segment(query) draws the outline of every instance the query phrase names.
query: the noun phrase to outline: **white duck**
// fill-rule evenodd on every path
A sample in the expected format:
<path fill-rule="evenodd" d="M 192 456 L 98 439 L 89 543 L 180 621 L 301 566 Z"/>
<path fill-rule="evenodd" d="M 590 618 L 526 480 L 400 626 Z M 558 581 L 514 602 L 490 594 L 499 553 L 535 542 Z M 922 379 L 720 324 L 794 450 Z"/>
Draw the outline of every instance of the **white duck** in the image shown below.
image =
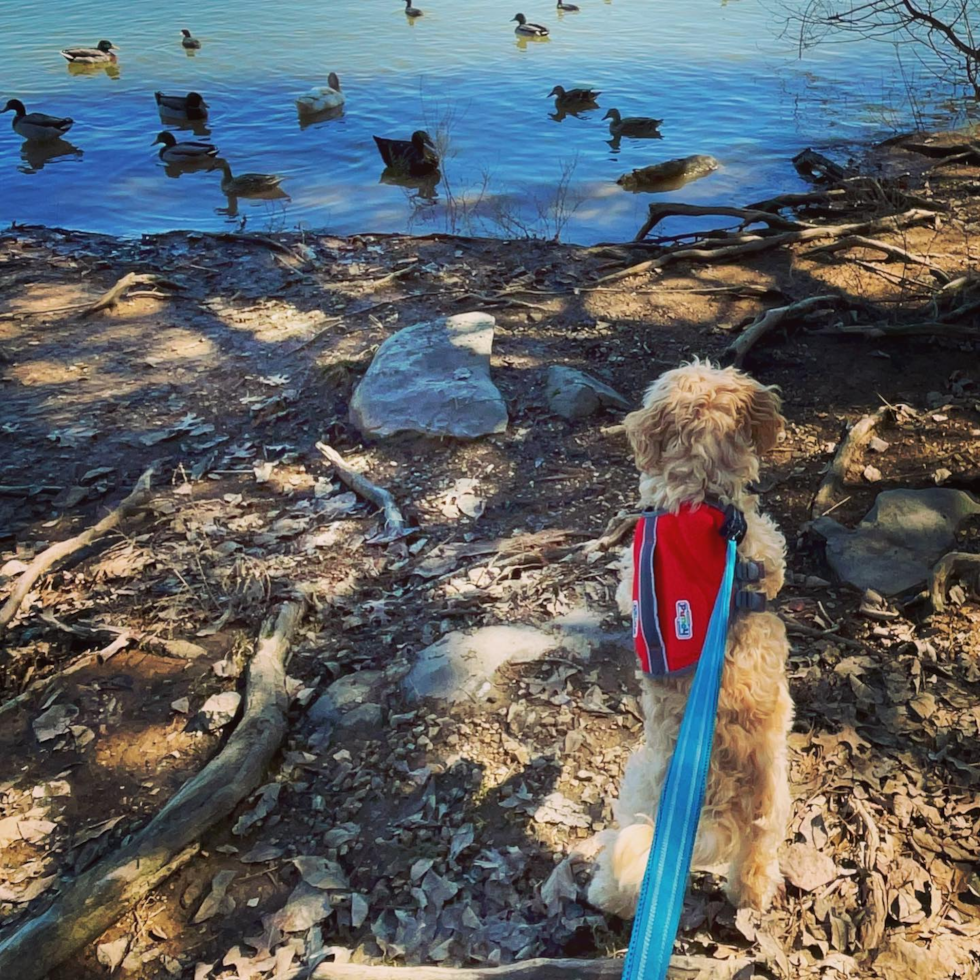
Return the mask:
<path fill-rule="evenodd" d="M 172 133 L 164 131 L 159 133 L 152 145 L 163 144 L 159 154 L 160 158 L 166 163 L 181 164 L 195 163 L 216 157 L 218 151 L 214 145 L 203 141 L 190 141 L 178 142 Z"/>
<path fill-rule="evenodd" d="M 328 76 L 328 87 L 315 87 L 303 95 L 297 98 L 295 103 L 299 113 L 313 115 L 343 106 L 347 98 L 342 90 L 336 72 L 330 72 Z"/>
<path fill-rule="evenodd" d="M 518 26 L 515 28 L 515 32 L 518 36 L 541 37 L 547 37 L 549 34 L 549 29 L 541 25 L 527 22 L 525 15 L 519 12 L 512 20 L 517 22 Z"/>
<path fill-rule="evenodd" d="M 28 114 L 22 102 L 17 99 L 9 99 L 2 112 L 12 111 L 15 113 L 12 123 L 13 130 L 25 139 L 40 142 L 44 142 L 59 139 L 73 127 L 73 119 L 66 117 L 55 117 L 36 112 Z"/>

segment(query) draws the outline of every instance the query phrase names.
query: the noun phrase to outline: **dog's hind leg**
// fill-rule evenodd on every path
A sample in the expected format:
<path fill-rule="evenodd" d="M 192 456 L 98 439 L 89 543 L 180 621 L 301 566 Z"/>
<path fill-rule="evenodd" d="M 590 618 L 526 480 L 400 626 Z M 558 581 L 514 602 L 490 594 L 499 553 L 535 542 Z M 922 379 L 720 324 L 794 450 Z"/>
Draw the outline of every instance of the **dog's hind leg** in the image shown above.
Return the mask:
<path fill-rule="evenodd" d="M 778 850 L 785 838 L 791 803 L 788 778 L 787 737 L 792 715 L 792 704 L 784 681 L 780 686 L 773 712 L 767 716 L 765 730 L 756 733 L 756 745 L 751 752 L 748 776 L 751 795 L 745 808 L 746 825 L 739 839 L 739 846 L 731 864 L 726 891 L 729 898 L 736 907 L 746 906 L 763 911 L 767 910 L 782 882 L 778 859 Z"/>

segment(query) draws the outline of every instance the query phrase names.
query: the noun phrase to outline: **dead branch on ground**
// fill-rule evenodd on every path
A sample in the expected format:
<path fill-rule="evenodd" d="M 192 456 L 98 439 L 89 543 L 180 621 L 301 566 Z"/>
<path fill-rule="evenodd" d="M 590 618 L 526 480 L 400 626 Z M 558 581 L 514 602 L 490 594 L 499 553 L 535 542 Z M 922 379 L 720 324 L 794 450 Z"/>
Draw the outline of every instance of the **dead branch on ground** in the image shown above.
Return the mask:
<path fill-rule="evenodd" d="M 405 536 L 408 532 L 407 523 L 390 492 L 379 487 L 362 474 L 352 469 L 334 449 L 324 442 L 317 442 L 316 447 L 334 468 L 339 479 L 355 492 L 382 509 L 384 514 L 385 530 L 381 536 L 373 539 L 377 543 L 393 541 Z"/>
<path fill-rule="evenodd" d="M 121 278 L 97 300 L 80 311 L 79 316 L 83 318 L 114 306 L 128 290 L 137 285 L 152 285 L 176 291 L 185 288 L 179 284 L 157 275 L 129 272 Z"/>
<path fill-rule="evenodd" d="M 150 483 L 153 472 L 152 466 L 140 477 L 131 493 L 112 511 L 92 527 L 69 539 L 52 545 L 36 556 L 27 569 L 19 577 L 11 595 L 0 611 L 0 636 L 13 619 L 33 586 L 40 577 L 59 561 L 88 546 L 119 525 L 122 521 L 146 508 L 150 494 Z"/>
<path fill-rule="evenodd" d="M 73 880 L 45 912 L 28 921 L 0 943 L 0 976 L 20 980 L 42 980 L 54 967 L 99 936 L 178 867 L 178 861 L 189 859 L 202 835 L 227 815 L 259 785 L 287 730 L 288 699 L 285 687 L 285 667 L 291 640 L 304 612 L 300 601 L 284 602 L 277 616 L 264 621 L 249 668 L 243 717 L 219 754 L 185 784 L 158 814 L 125 845 Z"/>
<path fill-rule="evenodd" d="M 930 577 L 928 591 L 930 604 L 935 612 L 940 613 L 946 609 L 946 597 L 949 581 L 952 576 L 965 572 L 971 572 L 974 577 L 974 588 L 980 586 L 980 554 L 957 552 L 951 552 L 939 560 L 933 568 Z"/>
<path fill-rule="evenodd" d="M 722 262 L 773 249 L 828 238 L 837 238 L 853 235 L 873 235 L 902 229 L 912 225 L 937 219 L 935 213 L 924 209 L 911 209 L 900 214 L 859 222 L 834 225 L 806 227 L 796 231 L 745 236 L 713 248 L 695 248 L 681 247 L 668 250 L 659 257 L 638 263 L 595 280 L 594 285 L 610 282 L 658 269 L 677 261 L 708 262 Z"/>
<path fill-rule="evenodd" d="M 793 157 L 791 162 L 799 174 L 805 179 L 818 183 L 835 183 L 844 179 L 846 173 L 844 169 L 827 157 L 811 148 L 807 148 Z"/>
<path fill-rule="evenodd" d="M 723 356 L 729 362 L 740 367 L 751 350 L 768 334 L 779 326 L 799 322 L 821 306 L 839 303 L 841 297 L 832 294 L 809 297 L 786 306 L 778 307 L 768 310 L 755 319 L 728 347 Z"/>
<path fill-rule="evenodd" d="M 586 555 L 608 551 L 622 543 L 634 529 L 641 515 L 636 512 L 622 512 L 609 520 L 603 533 L 600 537 L 585 542 L 579 546 L 579 550 Z"/>
<path fill-rule="evenodd" d="M 810 511 L 811 519 L 823 516 L 830 508 L 848 480 L 850 470 L 876 433 L 877 429 L 892 417 L 892 409 L 883 405 L 876 412 L 857 421 L 849 430 L 838 446 L 835 456 L 812 501 Z"/>
<path fill-rule="evenodd" d="M 776 212 L 758 209 L 720 206 L 705 206 L 677 203 L 649 204 L 647 219 L 635 237 L 635 241 L 642 241 L 651 230 L 665 218 L 675 216 L 726 216 L 739 218 L 743 229 L 746 225 L 763 222 L 771 228 L 778 228 L 784 230 L 795 230 L 806 226 L 796 221 L 779 216 Z"/>
<path fill-rule="evenodd" d="M 375 965 L 322 963 L 313 970 L 309 980 L 620 980 L 624 963 L 622 958 L 607 957 L 598 959 L 533 959 L 505 966 L 484 968 L 455 968 L 434 966 L 406 967 Z M 734 980 L 745 971 L 750 971 L 753 960 L 745 957 L 733 957 L 723 960 L 705 956 L 673 956 L 667 972 L 667 980 Z"/>

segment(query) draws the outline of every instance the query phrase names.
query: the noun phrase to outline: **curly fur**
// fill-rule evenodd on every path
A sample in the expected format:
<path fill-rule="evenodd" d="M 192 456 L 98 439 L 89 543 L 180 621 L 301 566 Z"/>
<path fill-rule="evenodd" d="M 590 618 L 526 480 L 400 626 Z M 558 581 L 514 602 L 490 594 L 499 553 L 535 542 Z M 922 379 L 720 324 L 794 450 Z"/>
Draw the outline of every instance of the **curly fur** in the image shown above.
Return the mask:
<path fill-rule="evenodd" d="M 782 881 L 776 853 L 784 838 L 790 805 L 787 763 L 787 739 L 793 712 L 785 671 L 788 643 L 783 623 L 774 613 L 766 612 L 736 616 L 729 633 L 706 798 L 694 851 L 695 866 L 729 862 L 727 893 L 735 905 L 766 909 Z M 664 374 L 647 390 L 642 407 L 624 420 L 640 474 L 640 506 L 676 510 L 684 503 L 697 504 L 710 497 L 738 506 L 745 513 L 748 529 L 738 555 L 765 563 L 764 591 L 771 600 L 782 587 L 785 570 L 785 540 L 771 519 L 758 511 L 758 500 L 746 488 L 759 474 L 759 456 L 774 447 L 784 430 L 779 394 L 740 371 L 696 361 Z M 614 811 L 616 828 L 606 831 L 588 896 L 593 904 L 626 918 L 633 915 L 651 843 L 661 787 L 673 750 L 693 677 L 654 679 L 642 675 L 645 743 L 629 758 Z M 632 601 L 632 549 L 623 550 L 617 602 L 624 616 L 630 617 Z"/>

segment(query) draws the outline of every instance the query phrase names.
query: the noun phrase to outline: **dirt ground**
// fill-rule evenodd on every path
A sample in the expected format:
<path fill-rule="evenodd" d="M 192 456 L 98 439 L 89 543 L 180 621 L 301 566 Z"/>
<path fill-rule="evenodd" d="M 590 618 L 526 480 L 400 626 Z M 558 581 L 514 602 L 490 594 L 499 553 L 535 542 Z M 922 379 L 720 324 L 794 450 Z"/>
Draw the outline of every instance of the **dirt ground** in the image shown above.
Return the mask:
<path fill-rule="evenodd" d="M 489 698 L 465 707 L 403 703 L 396 682 L 420 650 L 451 631 L 489 624 L 542 624 L 586 610 L 615 623 L 613 555 L 591 559 L 575 548 L 635 502 L 636 473 L 611 413 L 570 424 L 547 411 L 543 377 L 552 363 L 587 369 L 636 402 L 656 374 L 694 355 L 720 357 L 738 329 L 765 309 L 829 291 L 847 299 L 849 310 L 772 333 L 750 355 L 745 367 L 784 391 L 788 438 L 766 462 L 759 492 L 789 540 L 788 583 L 777 604 L 791 626 L 793 856 L 808 863 L 762 919 L 728 907 L 717 874 L 698 873 L 682 921 L 681 948 L 720 959 L 750 951 L 761 977 L 980 977 L 980 603 L 969 582 L 956 585 L 942 614 L 914 596 L 862 614 L 860 593 L 834 583 L 809 524 L 811 501 L 846 425 L 884 405 L 908 405 L 833 514 L 853 525 L 885 488 L 980 487 L 980 315 L 960 336 L 875 337 L 840 333 L 858 310 L 862 323 L 920 322 L 942 279 L 863 248 L 826 256 L 785 248 L 730 264 L 683 264 L 590 289 L 593 280 L 649 252 L 446 237 L 287 235 L 271 239 L 172 232 L 133 242 L 55 229 L 15 228 L 0 234 L 0 597 L 42 548 L 95 523 L 154 465 L 152 511 L 46 575 L 0 642 L 0 692 L 5 703 L 35 683 L 34 692 L 0 715 L 0 943 L 79 873 L 145 823 L 223 744 L 223 733 L 186 730 L 209 695 L 239 689 L 260 622 L 285 597 L 301 591 L 311 604 L 289 665 L 292 727 L 263 793 L 206 836 L 200 854 L 94 944 L 51 974 L 57 980 L 105 977 L 282 978 L 323 958 L 470 965 L 542 956 L 603 956 L 626 946 L 630 927 L 586 905 L 588 839 L 608 824 L 622 767 L 641 735 L 631 652 L 621 647 L 585 661 L 572 653 L 506 666 Z M 507 432 L 468 444 L 405 439 L 367 445 L 348 421 L 348 399 L 380 343 L 403 325 L 471 309 L 497 316 L 492 368 L 511 415 Z M 980 207 L 975 166 L 940 166 L 894 147 L 879 152 L 872 165 L 937 202 L 937 221 L 886 237 L 954 278 L 975 272 L 980 254 Z M 378 671 L 384 721 L 326 737 L 306 712 L 330 682 L 363 671 Z M 343 488 L 313 444 L 322 439 L 395 496 L 416 532 L 392 545 L 373 544 L 375 509 Z M 344 879 L 318 914 L 275 915 L 308 874 L 309 857 Z M 81 311 L 127 272 L 158 275 L 177 287 L 143 285 L 103 313 Z M 447 544 L 510 541 L 510 550 L 444 559 Z M 465 477 L 481 504 L 471 517 L 454 502 Z M 980 520 L 964 528 L 957 550 L 980 553 Z M 80 671 L 58 673 L 96 650 Z"/>

